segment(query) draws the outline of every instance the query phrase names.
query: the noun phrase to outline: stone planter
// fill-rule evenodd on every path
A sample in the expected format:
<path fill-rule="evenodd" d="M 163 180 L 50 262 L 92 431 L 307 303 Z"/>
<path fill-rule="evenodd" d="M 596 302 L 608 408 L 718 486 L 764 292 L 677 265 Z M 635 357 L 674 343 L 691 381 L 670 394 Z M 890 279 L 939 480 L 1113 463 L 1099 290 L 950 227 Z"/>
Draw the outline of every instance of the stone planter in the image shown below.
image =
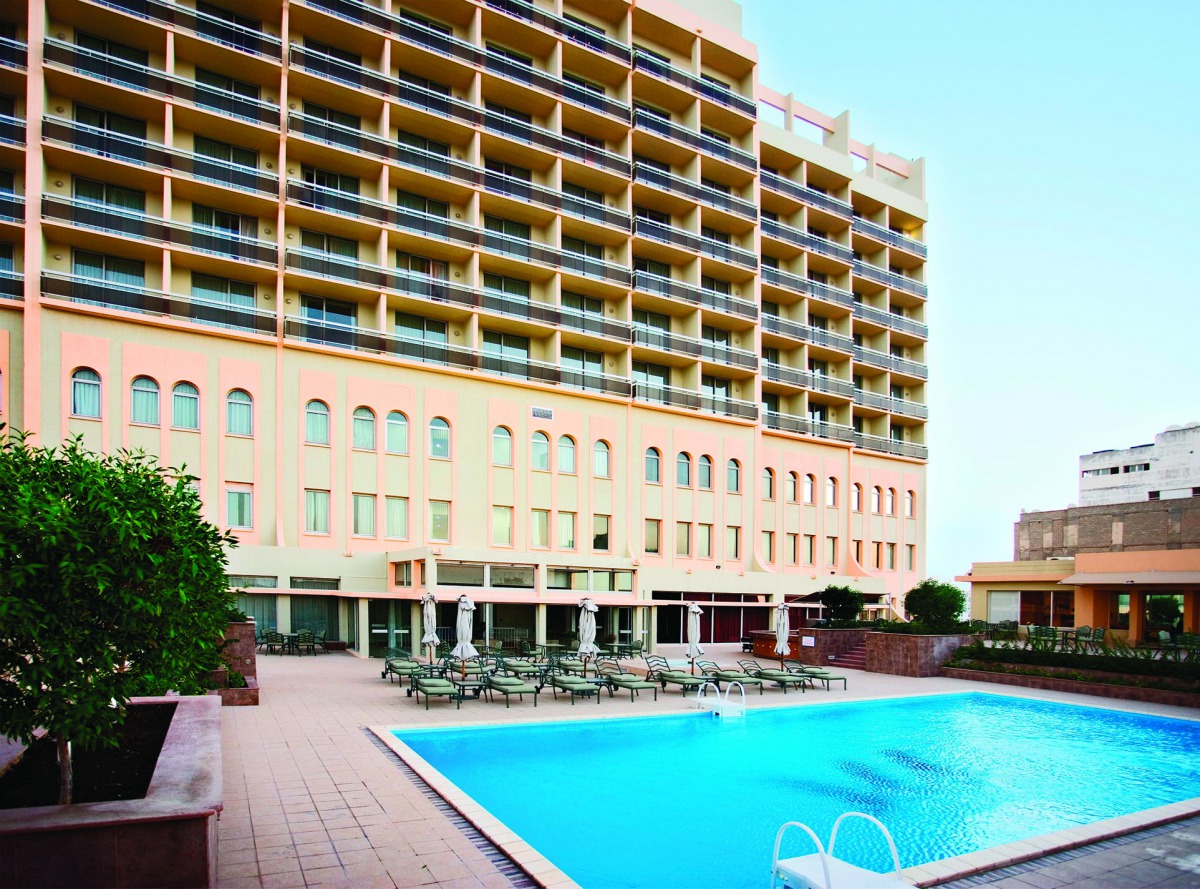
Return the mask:
<path fill-rule="evenodd" d="M 866 629 L 847 629 L 803 628 L 792 633 L 789 637 L 789 653 L 786 657 L 811 665 L 827 666 L 836 663 L 838 658 L 862 644 L 870 631 Z M 774 631 L 754 631 L 751 635 L 753 643 L 753 655 L 758 659 L 779 661 L 779 655 L 774 652 L 775 636 Z"/>
<path fill-rule="evenodd" d="M 177 705 L 144 799 L 0 810 L 0 887 L 209 887 L 215 882 L 217 867 L 216 815 L 222 810 L 220 702 L 215 696 L 134 699 L 130 706 L 140 703 L 173 703 Z"/>
<path fill-rule="evenodd" d="M 936 635 L 913 635 L 873 632 L 869 632 L 866 637 L 866 670 L 870 672 L 916 677 L 938 676 L 942 666 L 958 648 L 971 643 L 973 638 L 970 634 Z"/>
<path fill-rule="evenodd" d="M 251 619 L 245 622 L 230 623 L 225 634 L 226 645 L 222 652 L 222 656 L 229 668 L 248 678 L 257 676 L 256 657 L 256 622 Z"/>
<path fill-rule="evenodd" d="M 231 688 L 224 684 L 207 692 L 208 695 L 216 696 L 220 698 L 223 706 L 259 706 L 259 686 L 256 677 L 246 677 L 246 687 L 238 688 Z"/>

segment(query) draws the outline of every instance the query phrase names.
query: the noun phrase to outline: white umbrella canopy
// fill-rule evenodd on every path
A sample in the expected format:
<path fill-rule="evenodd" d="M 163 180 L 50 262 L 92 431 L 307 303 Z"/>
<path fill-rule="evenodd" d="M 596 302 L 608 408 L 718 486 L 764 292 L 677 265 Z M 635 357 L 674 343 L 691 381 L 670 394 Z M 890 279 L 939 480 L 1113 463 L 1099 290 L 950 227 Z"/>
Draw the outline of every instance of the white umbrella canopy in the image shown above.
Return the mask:
<path fill-rule="evenodd" d="M 475 606 L 465 594 L 458 599 L 458 610 L 456 626 L 457 643 L 450 653 L 455 657 L 464 661 L 469 658 L 478 657 L 478 650 L 470 643 L 473 632 Z"/>
<path fill-rule="evenodd" d="M 776 608 L 777 617 L 775 653 L 779 655 L 782 661 L 789 653 L 790 615 L 787 603 L 780 603 Z"/>
<path fill-rule="evenodd" d="M 700 644 L 700 618 L 703 612 L 696 603 L 691 603 L 688 608 L 687 635 L 687 646 L 685 654 L 692 661 L 691 668 L 693 674 L 695 667 L 695 659 L 703 655 L 704 651 Z"/>
<path fill-rule="evenodd" d="M 596 634 L 596 615 L 598 608 L 587 596 L 580 601 L 579 636 L 578 654 L 582 657 L 594 656 L 599 654 L 599 649 L 595 642 Z"/>
<path fill-rule="evenodd" d="M 434 656 L 434 649 L 441 641 L 436 631 L 436 600 L 434 595 L 430 593 L 421 598 L 423 626 L 423 635 L 420 644 L 431 646 L 430 657 L 431 663 Z"/>

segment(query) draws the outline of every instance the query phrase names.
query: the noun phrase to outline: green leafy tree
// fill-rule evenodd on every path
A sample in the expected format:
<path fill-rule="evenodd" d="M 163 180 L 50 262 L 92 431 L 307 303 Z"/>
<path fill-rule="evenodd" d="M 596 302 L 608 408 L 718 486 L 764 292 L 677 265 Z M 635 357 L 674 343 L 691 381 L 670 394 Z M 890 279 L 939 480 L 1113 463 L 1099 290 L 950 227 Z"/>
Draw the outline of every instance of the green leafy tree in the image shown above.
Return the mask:
<path fill-rule="evenodd" d="M 862 592 L 847 586 L 829 585 L 819 593 L 819 600 L 826 610 L 828 618 L 832 621 L 852 621 L 857 620 L 863 609 L 864 598 Z"/>
<path fill-rule="evenodd" d="M 144 453 L 92 454 L 76 439 L 55 448 L 31 447 L 24 434 L 10 434 L 0 425 L 0 646 L 0 733 L 30 743 L 40 726 L 57 742 L 60 770 L 60 803 L 71 801 L 71 747 L 115 746 L 129 698 L 175 690 L 185 694 L 203 692 L 207 671 L 215 667 L 232 598 L 227 585 L 225 549 L 236 542 L 201 517 L 199 497 L 183 473 L 162 468 Z"/>
<path fill-rule="evenodd" d="M 923 581 L 909 591 L 906 595 L 904 604 L 905 610 L 909 618 L 936 632 L 956 629 L 965 606 L 966 598 L 962 590 L 956 586 L 930 578 Z"/>

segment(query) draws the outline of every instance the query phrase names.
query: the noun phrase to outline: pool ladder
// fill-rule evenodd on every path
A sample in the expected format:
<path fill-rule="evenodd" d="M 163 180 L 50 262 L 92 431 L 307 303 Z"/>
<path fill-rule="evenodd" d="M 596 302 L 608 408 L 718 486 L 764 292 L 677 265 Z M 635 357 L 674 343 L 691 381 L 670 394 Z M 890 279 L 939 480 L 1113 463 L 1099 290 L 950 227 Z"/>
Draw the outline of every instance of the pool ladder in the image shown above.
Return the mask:
<path fill-rule="evenodd" d="M 771 877 L 771 889 L 876 889 L 889 889 L 912 886 L 903 877 L 896 845 L 888 829 L 877 819 L 865 813 L 852 811 L 843 814 L 835 821 L 827 849 L 811 828 L 797 821 L 786 822 L 778 831 L 774 847 Z M 891 855 L 894 872 L 889 874 L 872 871 L 851 864 L 835 856 L 836 841 L 841 823 L 848 818 L 862 818 L 875 825 L 886 839 Z M 780 860 L 780 850 L 784 835 L 789 828 L 798 828 L 807 834 L 817 849 L 817 853 Z"/>
<path fill-rule="evenodd" d="M 694 708 L 709 710 L 717 717 L 744 717 L 746 709 L 746 698 L 745 689 L 742 683 L 736 680 L 728 684 L 723 695 L 718 685 L 713 680 L 707 680 L 698 688 Z M 735 685 L 739 691 L 741 698 L 740 703 L 730 702 L 729 696 Z M 713 700 L 707 699 L 706 692 L 710 686 L 717 692 Z"/>

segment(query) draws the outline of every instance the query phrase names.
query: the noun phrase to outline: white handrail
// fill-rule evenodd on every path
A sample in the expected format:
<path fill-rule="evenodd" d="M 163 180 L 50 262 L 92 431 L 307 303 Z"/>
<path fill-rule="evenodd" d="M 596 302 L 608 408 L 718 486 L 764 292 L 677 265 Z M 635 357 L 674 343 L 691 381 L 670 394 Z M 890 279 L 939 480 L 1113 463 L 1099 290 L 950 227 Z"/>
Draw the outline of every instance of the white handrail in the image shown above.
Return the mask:
<path fill-rule="evenodd" d="M 818 853 L 825 879 L 825 888 L 829 889 L 831 881 L 826 851 L 820 840 L 813 830 L 806 825 L 797 821 L 790 821 L 782 825 L 778 832 L 774 846 L 772 869 L 772 889 L 775 887 L 778 874 L 779 851 L 784 833 L 790 827 L 798 827 L 807 833 L 817 847 Z"/>
<path fill-rule="evenodd" d="M 892 855 L 896 876 L 902 877 L 897 848 L 889 831 L 878 819 L 866 813 L 851 811 L 842 814 L 835 822 L 829 843 L 828 854 L 833 858 L 838 830 L 843 820 L 849 817 L 860 817 L 869 821 L 876 825 L 887 840 Z"/>

